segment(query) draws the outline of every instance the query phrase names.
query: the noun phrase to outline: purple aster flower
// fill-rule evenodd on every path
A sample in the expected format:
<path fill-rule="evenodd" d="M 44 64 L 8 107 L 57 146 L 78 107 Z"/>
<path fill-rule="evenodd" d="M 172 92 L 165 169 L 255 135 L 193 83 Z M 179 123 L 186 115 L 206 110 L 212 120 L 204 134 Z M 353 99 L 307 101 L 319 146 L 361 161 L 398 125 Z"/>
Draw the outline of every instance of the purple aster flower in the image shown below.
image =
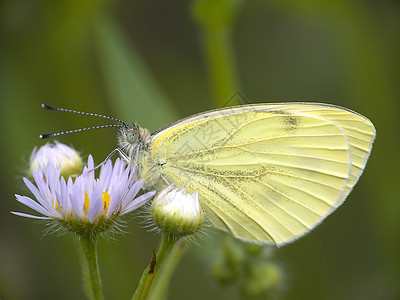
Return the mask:
<path fill-rule="evenodd" d="M 53 220 L 59 225 L 81 236 L 88 234 L 92 236 L 106 231 L 116 225 L 119 217 L 135 210 L 143 205 L 154 196 L 155 191 L 148 192 L 136 197 L 144 184 L 143 179 L 135 181 L 136 172 L 128 165 L 118 158 L 113 166 L 109 159 L 101 168 L 99 178 L 95 178 L 93 157 L 89 155 L 88 166 L 84 168 L 83 173 L 74 179 L 70 177 L 67 181 L 60 174 L 61 168 L 50 163 L 45 166 L 39 165 L 38 169 L 33 170 L 34 185 L 30 180 L 24 178 L 24 182 L 37 200 L 26 196 L 16 195 L 17 201 L 40 213 L 40 216 L 18 212 L 12 212 L 16 215 L 38 219 Z"/>

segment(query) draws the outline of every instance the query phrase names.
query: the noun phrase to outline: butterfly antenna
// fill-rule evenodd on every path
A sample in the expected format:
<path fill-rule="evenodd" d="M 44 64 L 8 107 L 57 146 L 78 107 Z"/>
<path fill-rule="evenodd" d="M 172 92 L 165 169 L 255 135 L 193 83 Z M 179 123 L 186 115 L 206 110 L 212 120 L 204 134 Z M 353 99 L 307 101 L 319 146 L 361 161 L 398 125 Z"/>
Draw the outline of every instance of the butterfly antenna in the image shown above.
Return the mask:
<path fill-rule="evenodd" d="M 54 133 L 41 134 L 39 137 L 42 139 L 51 138 L 62 135 L 67 134 L 80 132 L 95 129 L 105 128 L 112 127 L 122 127 L 122 126 L 127 128 L 132 126 L 123 121 L 112 117 L 94 113 L 90 113 L 61 108 L 56 107 L 46 104 L 41 104 L 42 108 L 49 110 L 66 112 L 84 115 L 87 116 L 91 116 L 108 119 L 120 123 L 118 124 L 112 124 L 102 125 L 84 128 L 65 131 Z"/>
<path fill-rule="evenodd" d="M 116 118 L 99 114 L 77 111 L 69 109 L 60 108 L 56 107 L 46 104 L 41 104 L 42 108 L 49 110 L 58 111 L 67 112 L 84 115 L 88 116 L 92 116 L 112 120 L 124 125 L 126 127 L 131 127 L 130 125 L 123 121 Z M 81 131 L 98 128 L 104 128 L 102 127 L 97 127 L 97 126 L 93 128 L 86 128 L 81 130 Z M 64 132 L 67 133 L 71 133 L 69 132 Z"/>
<path fill-rule="evenodd" d="M 58 136 L 66 134 L 75 133 L 90 130 L 94 129 L 98 129 L 112 127 L 121 127 L 121 125 L 119 124 L 108 124 L 106 125 L 102 125 L 84 128 L 76 129 L 72 130 L 64 131 L 53 133 L 41 134 L 39 137 L 42 139 L 52 138 Z"/>

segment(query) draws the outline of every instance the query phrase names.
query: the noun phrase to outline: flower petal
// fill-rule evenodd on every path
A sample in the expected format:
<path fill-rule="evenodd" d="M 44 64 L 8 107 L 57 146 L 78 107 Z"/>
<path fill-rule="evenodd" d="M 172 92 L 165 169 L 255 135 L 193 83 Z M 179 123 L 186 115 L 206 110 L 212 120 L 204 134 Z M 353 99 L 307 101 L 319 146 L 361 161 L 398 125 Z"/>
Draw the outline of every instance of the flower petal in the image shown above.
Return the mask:
<path fill-rule="evenodd" d="M 12 214 L 19 216 L 31 218 L 38 219 L 52 219 L 48 217 L 38 216 L 32 215 L 19 212 L 15 212 L 11 211 Z"/>
<path fill-rule="evenodd" d="M 137 209 L 142 206 L 152 198 L 156 193 L 156 191 L 150 191 L 152 192 L 148 192 L 140 196 L 135 199 L 128 205 L 123 209 L 122 214 L 125 214 Z"/>
<path fill-rule="evenodd" d="M 25 178 L 23 178 L 24 181 L 26 185 L 33 194 L 38 201 L 41 205 L 44 208 L 53 215 L 57 215 L 57 211 L 53 208 L 49 202 L 47 202 L 35 185 L 32 182 Z"/>
<path fill-rule="evenodd" d="M 94 189 L 89 197 L 90 203 L 89 201 L 89 206 L 87 214 L 88 219 L 90 223 L 94 223 L 93 222 L 98 215 L 102 214 L 103 210 L 103 208 L 102 193 L 100 184 L 96 184 Z"/>
<path fill-rule="evenodd" d="M 28 197 L 27 196 L 15 195 L 16 196 L 16 200 L 22 204 L 42 214 L 50 217 L 54 215 L 51 213 L 43 207 L 44 206 L 39 205 L 39 203 Z"/>
<path fill-rule="evenodd" d="M 76 215 L 80 218 L 83 218 L 84 212 L 83 213 L 84 203 L 85 194 L 84 192 L 81 177 L 77 177 L 75 181 L 73 186 L 72 187 L 72 192 L 69 196 L 71 205 L 75 215 Z"/>
<path fill-rule="evenodd" d="M 144 183 L 144 181 L 143 179 L 134 183 L 130 188 L 122 200 L 122 206 L 124 207 L 128 205 L 134 198 L 140 190 L 142 187 Z"/>

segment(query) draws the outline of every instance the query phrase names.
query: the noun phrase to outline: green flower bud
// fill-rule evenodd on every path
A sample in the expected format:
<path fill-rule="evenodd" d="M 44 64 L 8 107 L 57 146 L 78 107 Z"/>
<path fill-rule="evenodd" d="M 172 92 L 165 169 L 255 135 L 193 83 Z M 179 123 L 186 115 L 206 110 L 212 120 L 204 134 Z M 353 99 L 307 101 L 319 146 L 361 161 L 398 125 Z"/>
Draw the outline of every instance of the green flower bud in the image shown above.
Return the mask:
<path fill-rule="evenodd" d="M 255 298 L 264 297 L 277 293 L 281 289 L 283 280 L 283 273 L 280 267 L 273 263 L 267 263 L 262 263 L 252 264 L 247 268 L 249 273 L 245 281 L 243 282 L 241 291 L 243 295 L 247 298 Z"/>

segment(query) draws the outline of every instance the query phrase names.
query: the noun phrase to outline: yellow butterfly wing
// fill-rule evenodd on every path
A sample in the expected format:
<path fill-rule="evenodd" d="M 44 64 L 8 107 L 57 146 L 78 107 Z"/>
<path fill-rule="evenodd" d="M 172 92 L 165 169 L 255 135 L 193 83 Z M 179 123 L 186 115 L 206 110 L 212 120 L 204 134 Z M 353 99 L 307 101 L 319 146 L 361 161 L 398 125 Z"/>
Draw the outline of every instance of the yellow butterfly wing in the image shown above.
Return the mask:
<path fill-rule="evenodd" d="M 342 203 L 360 176 L 370 152 L 375 133 L 375 129 L 370 121 L 361 115 L 346 109 L 330 105 L 307 103 L 283 103 L 251 105 L 226 108 L 203 113 L 181 120 L 155 133 L 150 151 L 150 158 L 152 162 L 161 166 L 160 172 L 168 182 L 175 183 L 178 187 L 187 184 L 189 191 L 199 191 L 201 204 L 210 220 L 218 228 L 231 232 L 235 237 L 252 242 L 283 244 L 291 241 L 309 231 Z"/>

